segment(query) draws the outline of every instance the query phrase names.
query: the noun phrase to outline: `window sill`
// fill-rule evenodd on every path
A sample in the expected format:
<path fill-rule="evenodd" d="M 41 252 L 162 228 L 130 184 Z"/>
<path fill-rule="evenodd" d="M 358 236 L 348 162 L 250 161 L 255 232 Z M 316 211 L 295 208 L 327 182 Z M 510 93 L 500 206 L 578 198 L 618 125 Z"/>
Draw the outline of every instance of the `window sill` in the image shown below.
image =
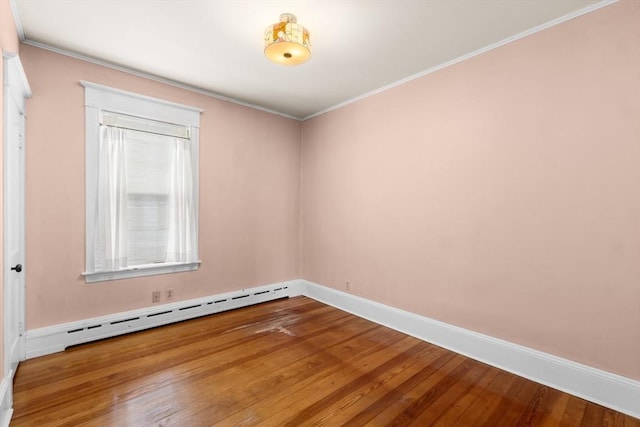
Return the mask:
<path fill-rule="evenodd" d="M 87 272 L 82 273 L 85 279 L 86 283 L 90 283 L 138 277 L 174 273 L 178 272 L 193 271 L 197 270 L 201 263 L 200 259 L 198 261 L 187 263 L 171 263 L 155 264 L 141 265 L 122 270 L 98 272 L 87 273 Z"/>

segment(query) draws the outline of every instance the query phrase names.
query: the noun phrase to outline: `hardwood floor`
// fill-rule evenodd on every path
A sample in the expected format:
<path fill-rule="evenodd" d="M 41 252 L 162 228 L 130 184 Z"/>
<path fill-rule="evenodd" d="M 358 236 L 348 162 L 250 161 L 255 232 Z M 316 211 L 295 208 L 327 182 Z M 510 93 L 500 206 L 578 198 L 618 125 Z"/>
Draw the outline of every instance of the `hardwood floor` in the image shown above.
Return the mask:
<path fill-rule="evenodd" d="M 75 347 L 64 352 L 26 361 L 20 365 L 15 380 L 13 426 L 230 426 L 253 425 L 268 426 L 337 425 L 495 426 L 640 426 L 639 420 L 524 379 L 303 297 L 298 297 L 263 304 Z"/>

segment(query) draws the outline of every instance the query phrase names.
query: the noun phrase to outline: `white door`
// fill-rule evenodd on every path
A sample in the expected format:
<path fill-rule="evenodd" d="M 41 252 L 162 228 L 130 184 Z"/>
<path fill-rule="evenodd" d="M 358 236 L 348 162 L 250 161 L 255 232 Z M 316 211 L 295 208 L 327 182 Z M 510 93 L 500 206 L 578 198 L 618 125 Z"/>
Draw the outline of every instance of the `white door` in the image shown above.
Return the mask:
<path fill-rule="evenodd" d="M 25 98 L 30 96 L 30 91 L 18 56 L 3 58 L 4 74 L 3 90 L 4 94 L 3 182 L 4 244 L 4 312 L 3 316 L 4 332 L 4 378 L 10 381 L 15 373 L 19 361 L 24 360 L 25 350 L 24 315 L 25 307 L 25 277 L 24 224 L 25 214 L 24 210 L 25 164 Z"/>

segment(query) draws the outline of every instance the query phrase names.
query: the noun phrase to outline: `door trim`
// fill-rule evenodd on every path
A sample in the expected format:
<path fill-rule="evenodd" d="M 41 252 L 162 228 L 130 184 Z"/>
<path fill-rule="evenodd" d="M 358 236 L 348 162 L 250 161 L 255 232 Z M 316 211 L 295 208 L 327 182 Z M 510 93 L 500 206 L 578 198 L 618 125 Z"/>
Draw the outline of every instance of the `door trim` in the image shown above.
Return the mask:
<path fill-rule="evenodd" d="M 20 116 L 25 117 L 25 99 L 31 97 L 32 93 L 18 54 L 3 52 L 2 58 L 3 76 L 2 88 L 3 98 L 3 127 L 2 132 L 3 168 L 2 172 L 3 198 L 3 286 L 2 290 L 4 303 L 3 312 L 3 352 L 2 379 L 0 383 L 0 425 L 8 425 L 13 411 L 13 378 L 17 366 L 12 363 L 11 344 L 9 340 L 17 334 L 18 338 L 17 345 L 18 362 L 25 359 L 26 353 L 25 314 L 25 275 L 21 279 L 18 289 L 13 290 L 17 295 L 17 307 L 12 307 L 16 312 L 16 322 L 11 322 L 7 313 L 12 313 L 8 304 L 12 304 L 4 286 L 8 286 L 11 270 L 11 255 L 6 231 L 16 227 L 12 223 L 6 203 L 7 188 L 11 185 L 15 189 L 16 183 L 7 180 L 7 164 L 8 158 L 7 145 L 9 141 L 9 130 L 12 125 L 8 119 L 16 107 Z M 23 165 L 19 178 L 22 182 L 18 183 L 21 193 L 22 205 L 18 213 L 20 229 L 19 243 L 24 265 L 25 249 L 25 217 L 24 198 L 25 170 Z M 24 135 L 25 127 L 24 119 L 21 119 L 20 130 L 22 134 L 22 143 L 25 148 L 25 139 Z M 17 331 L 9 330 L 12 324 L 17 326 Z"/>

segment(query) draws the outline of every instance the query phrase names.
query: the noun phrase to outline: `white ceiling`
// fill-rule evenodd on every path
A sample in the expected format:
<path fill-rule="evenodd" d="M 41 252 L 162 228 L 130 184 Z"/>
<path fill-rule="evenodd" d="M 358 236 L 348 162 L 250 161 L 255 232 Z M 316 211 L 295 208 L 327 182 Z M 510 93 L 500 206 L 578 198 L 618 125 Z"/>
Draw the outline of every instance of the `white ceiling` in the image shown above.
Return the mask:
<path fill-rule="evenodd" d="M 50 47 L 100 60 L 197 88 L 214 94 L 297 118 L 306 118 L 358 97 L 568 15 L 605 3 L 592 0 L 320 0 L 313 1 L 213 0 L 13 0 L 17 10 L 26 42 Z M 270 63 L 263 55 L 263 32 L 284 12 L 294 13 L 311 34 L 312 58 L 302 66 L 290 67 Z"/>

